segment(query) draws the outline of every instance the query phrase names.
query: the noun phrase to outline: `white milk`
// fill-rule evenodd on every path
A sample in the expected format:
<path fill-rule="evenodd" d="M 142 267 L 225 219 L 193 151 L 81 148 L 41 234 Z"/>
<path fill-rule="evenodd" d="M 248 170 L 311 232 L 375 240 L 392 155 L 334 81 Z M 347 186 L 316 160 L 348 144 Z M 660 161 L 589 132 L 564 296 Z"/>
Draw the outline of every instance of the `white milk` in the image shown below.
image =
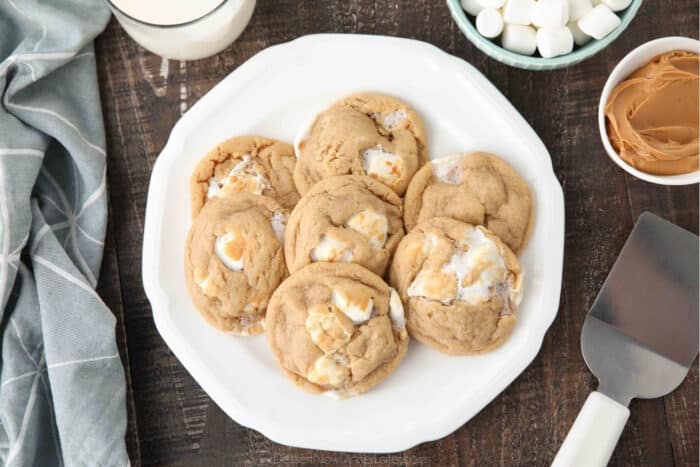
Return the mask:
<path fill-rule="evenodd" d="M 256 0 L 107 0 L 120 23 L 131 37 L 142 46 L 154 53 L 170 59 L 185 60 L 193 60 L 203 58 L 217 53 L 225 48 L 239 36 L 250 20 L 255 6 Z"/>

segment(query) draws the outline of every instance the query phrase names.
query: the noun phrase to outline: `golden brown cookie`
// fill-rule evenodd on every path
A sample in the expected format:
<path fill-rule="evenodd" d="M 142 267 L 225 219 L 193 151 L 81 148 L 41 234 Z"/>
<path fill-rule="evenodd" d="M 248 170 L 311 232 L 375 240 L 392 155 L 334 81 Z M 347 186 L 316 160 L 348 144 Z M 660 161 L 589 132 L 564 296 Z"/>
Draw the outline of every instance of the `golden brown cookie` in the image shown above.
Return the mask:
<path fill-rule="evenodd" d="M 397 293 L 378 276 L 359 265 L 323 262 L 310 264 L 292 275 L 280 285 L 270 300 L 266 320 L 266 334 L 272 352 L 285 373 L 295 384 L 312 393 L 328 392 L 339 397 L 349 397 L 367 391 L 392 373 L 404 356 L 408 345 L 408 335 L 406 330 L 402 304 Z"/>
<path fill-rule="evenodd" d="M 435 159 L 421 168 L 411 181 L 404 199 L 404 226 L 409 231 L 418 223 L 433 217 L 449 217 L 475 225 L 483 225 L 497 235 L 516 253 L 522 251 L 528 235 L 533 211 L 530 190 L 527 184 L 507 162 L 492 154 L 481 152 L 475 152 Z"/>
<path fill-rule="evenodd" d="M 304 194 L 317 182 L 330 176 L 350 174 L 367 175 L 380 181 L 390 187 L 399 195 L 403 195 L 410 180 L 418 168 L 428 160 L 426 134 L 422 121 L 415 111 L 405 103 L 393 97 L 376 93 L 363 93 L 350 96 L 336 103 L 316 117 L 312 124 L 297 139 L 295 150 L 298 160 L 294 172 L 294 180 L 299 193 Z"/>
<path fill-rule="evenodd" d="M 516 322 L 516 310 L 522 294 L 522 275 L 517 257 L 497 236 L 482 226 L 474 226 L 448 218 L 433 218 L 419 224 L 403 238 L 398 247 L 390 271 L 390 282 L 399 292 L 406 307 L 407 324 L 410 334 L 418 340 L 446 354 L 465 355 L 486 352 L 502 344 L 509 335 Z"/>
<path fill-rule="evenodd" d="M 346 175 L 328 178 L 318 183 L 302 197 L 290 216 L 285 237 L 285 256 L 288 268 L 292 273 L 314 261 L 340 262 L 350 262 L 362 265 L 379 275 L 383 275 L 394 251 L 404 233 L 401 209 L 401 199 L 389 188 L 373 179 L 365 176 Z"/>
<path fill-rule="evenodd" d="M 202 207 L 210 198 L 224 195 L 230 192 L 247 192 L 270 197 L 276 200 L 285 208 L 291 210 L 299 199 L 299 195 L 294 185 L 292 176 L 296 160 L 293 147 L 286 143 L 258 136 L 238 136 L 223 142 L 213 149 L 197 164 L 190 178 L 190 193 L 192 217 L 196 217 Z"/>
<path fill-rule="evenodd" d="M 185 250 L 185 267 L 187 284 L 194 304 L 205 319 L 218 329 L 240 335 L 259 334 L 263 332 L 265 312 L 270 296 L 287 274 L 283 251 L 283 237 L 287 213 L 273 198 L 245 193 L 231 193 L 224 196 L 211 199 L 202 209 L 194 221 L 187 238 Z"/>

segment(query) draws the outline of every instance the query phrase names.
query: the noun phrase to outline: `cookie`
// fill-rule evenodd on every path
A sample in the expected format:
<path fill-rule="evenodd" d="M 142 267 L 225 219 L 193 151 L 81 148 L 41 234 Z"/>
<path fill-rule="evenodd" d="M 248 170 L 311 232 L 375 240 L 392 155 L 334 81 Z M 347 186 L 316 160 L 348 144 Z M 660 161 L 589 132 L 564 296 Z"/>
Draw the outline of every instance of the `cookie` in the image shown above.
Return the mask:
<path fill-rule="evenodd" d="M 403 195 L 411 178 L 419 167 L 428 160 L 426 134 L 422 121 L 415 111 L 405 103 L 393 97 L 375 93 L 361 93 L 345 98 L 317 116 L 310 126 L 296 139 L 295 148 L 298 160 L 294 172 L 294 180 L 299 193 L 304 194 L 316 183 L 329 176 L 350 174 L 370 176 L 387 185 L 399 195 Z"/>
<path fill-rule="evenodd" d="M 516 323 L 516 312 L 522 293 L 522 276 L 517 257 L 497 236 L 482 226 L 474 226 L 448 218 L 433 218 L 419 224 L 403 238 L 398 247 L 390 269 L 390 283 L 399 292 L 406 307 L 407 324 L 410 335 L 423 343 L 446 354 L 457 355 L 477 354 L 494 349 L 505 341 Z"/>
<path fill-rule="evenodd" d="M 485 226 L 499 237 L 516 253 L 521 251 L 527 239 L 533 211 L 530 190 L 527 184 L 507 162 L 494 155 L 482 152 L 473 152 L 434 160 L 422 167 L 410 182 L 404 201 L 404 223 L 408 232 L 418 223 L 433 217 L 449 217 L 471 224 Z"/>
<path fill-rule="evenodd" d="M 293 172 L 296 161 L 293 147 L 286 143 L 258 136 L 237 136 L 220 144 L 206 155 L 196 166 L 190 178 L 190 193 L 192 218 L 196 216 L 208 199 L 236 192 L 246 192 L 271 197 L 280 203 L 284 208 L 291 210 L 299 199 L 299 195 L 293 183 Z"/>
<path fill-rule="evenodd" d="M 379 275 L 383 275 L 394 251 L 404 233 L 402 220 L 401 200 L 391 189 L 367 176 L 344 175 L 328 178 L 318 183 L 302 197 L 290 216 L 285 235 L 285 257 L 289 271 L 293 273 L 311 262 L 321 261 L 334 262 L 350 262 L 362 265 Z"/>
<path fill-rule="evenodd" d="M 187 284 L 194 304 L 202 316 L 213 326 L 223 331 L 239 335 L 262 334 L 264 327 L 264 315 L 270 296 L 287 274 L 283 251 L 283 236 L 287 214 L 280 204 L 271 198 L 247 193 L 234 193 L 210 199 L 195 219 L 187 237 L 185 252 L 185 267 Z"/>
<path fill-rule="evenodd" d="M 313 263 L 293 274 L 281 284 L 270 300 L 266 320 L 266 334 L 270 348 L 283 371 L 295 384 L 312 393 L 322 393 L 342 397 L 350 397 L 366 391 L 378 384 L 394 371 L 406 353 L 408 342 L 402 304 L 397 293 L 378 276 L 358 265 L 339 263 Z"/>

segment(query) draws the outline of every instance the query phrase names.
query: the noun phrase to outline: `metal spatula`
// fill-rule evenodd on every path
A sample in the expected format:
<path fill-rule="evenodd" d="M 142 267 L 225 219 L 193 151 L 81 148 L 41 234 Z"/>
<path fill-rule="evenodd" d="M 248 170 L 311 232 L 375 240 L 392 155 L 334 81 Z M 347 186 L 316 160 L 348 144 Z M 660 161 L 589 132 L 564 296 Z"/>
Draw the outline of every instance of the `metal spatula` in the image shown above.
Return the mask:
<path fill-rule="evenodd" d="M 698 354 L 699 277 L 698 272 L 698 236 L 649 213 L 644 213 L 639 218 L 584 322 L 581 339 L 582 353 L 587 364 L 599 381 L 598 390 L 590 394 L 553 462 L 552 467 L 595 467 L 607 464 L 629 416 L 628 406 L 632 398 L 656 398 L 671 392 L 684 380 L 690 366 Z"/>

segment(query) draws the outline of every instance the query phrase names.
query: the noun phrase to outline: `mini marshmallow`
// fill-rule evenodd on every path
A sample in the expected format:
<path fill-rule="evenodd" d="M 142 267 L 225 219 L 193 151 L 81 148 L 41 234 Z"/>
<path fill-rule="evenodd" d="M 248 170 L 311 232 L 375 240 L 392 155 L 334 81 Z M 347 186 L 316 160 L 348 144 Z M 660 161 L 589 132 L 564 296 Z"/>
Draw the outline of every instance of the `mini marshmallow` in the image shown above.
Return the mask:
<path fill-rule="evenodd" d="M 565 26 L 569 18 L 568 0 L 539 0 L 535 5 L 532 12 L 532 23 L 538 27 L 548 27 L 553 28 Z"/>
<path fill-rule="evenodd" d="M 404 175 L 405 169 L 404 163 L 400 156 L 383 150 L 382 146 L 378 145 L 377 147 L 369 148 L 363 151 L 363 169 L 367 175 L 388 184 L 394 183 Z"/>
<path fill-rule="evenodd" d="M 491 8 L 483 10 L 476 16 L 476 25 L 477 29 L 481 35 L 487 38 L 494 38 L 501 34 L 504 25 L 503 18 L 498 10 Z"/>
<path fill-rule="evenodd" d="M 461 5 L 464 10 L 471 15 L 476 16 L 481 11 L 485 8 L 476 0 L 461 0 Z"/>
<path fill-rule="evenodd" d="M 214 252 L 221 262 L 229 269 L 233 271 L 239 272 L 243 271 L 244 266 L 243 261 L 243 251 L 245 247 L 245 242 L 243 237 L 237 232 L 228 232 L 223 235 L 217 237 L 214 246 Z"/>
<path fill-rule="evenodd" d="M 573 37 L 571 31 L 566 27 L 560 27 L 558 28 L 540 28 L 537 32 L 536 38 L 537 42 L 537 49 L 542 57 L 549 58 L 570 53 L 573 49 Z"/>
<path fill-rule="evenodd" d="M 535 0 L 508 0 L 503 10 L 503 18 L 505 23 L 525 25 L 531 24 L 532 20 L 532 14 L 535 4 Z"/>
<path fill-rule="evenodd" d="M 596 39 L 601 39 L 618 27 L 620 25 L 621 21 L 618 16 L 614 13 L 605 4 L 600 4 L 595 7 L 578 21 L 578 25 L 582 32 Z"/>
<path fill-rule="evenodd" d="M 333 290 L 332 295 L 332 299 L 333 305 L 342 312 L 355 324 L 361 324 L 369 320 L 374 308 L 374 301 L 372 297 L 362 295 L 352 294 L 348 291 L 337 290 Z"/>
<path fill-rule="evenodd" d="M 578 26 L 577 22 L 573 21 L 567 24 L 567 26 L 571 32 L 573 37 L 574 43 L 579 46 L 583 46 L 590 41 L 591 37 L 584 33 Z"/>
<path fill-rule="evenodd" d="M 485 8 L 489 8 L 496 9 L 500 8 L 504 5 L 506 0 L 477 0 L 477 2 Z"/>
<path fill-rule="evenodd" d="M 590 11 L 593 7 L 592 0 L 568 0 L 569 14 L 569 21 L 576 21 Z"/>
<path fill-rule="evenodd" d="M 501 40 L 502 46 L 506 49 L 518 53 L 526 55 L 532 55 L 535 51 L 537 47 L 536 32 L 534 28 L 527 26 L 509 23 L 505 24 Z"/>
<path fill-rule="evenodd" d="M 606 5 L 613 11 L 620 11 L 625 9 L 631 4 L 632 0 L 602 0 L 601 4 L 602 3 Z"/>

